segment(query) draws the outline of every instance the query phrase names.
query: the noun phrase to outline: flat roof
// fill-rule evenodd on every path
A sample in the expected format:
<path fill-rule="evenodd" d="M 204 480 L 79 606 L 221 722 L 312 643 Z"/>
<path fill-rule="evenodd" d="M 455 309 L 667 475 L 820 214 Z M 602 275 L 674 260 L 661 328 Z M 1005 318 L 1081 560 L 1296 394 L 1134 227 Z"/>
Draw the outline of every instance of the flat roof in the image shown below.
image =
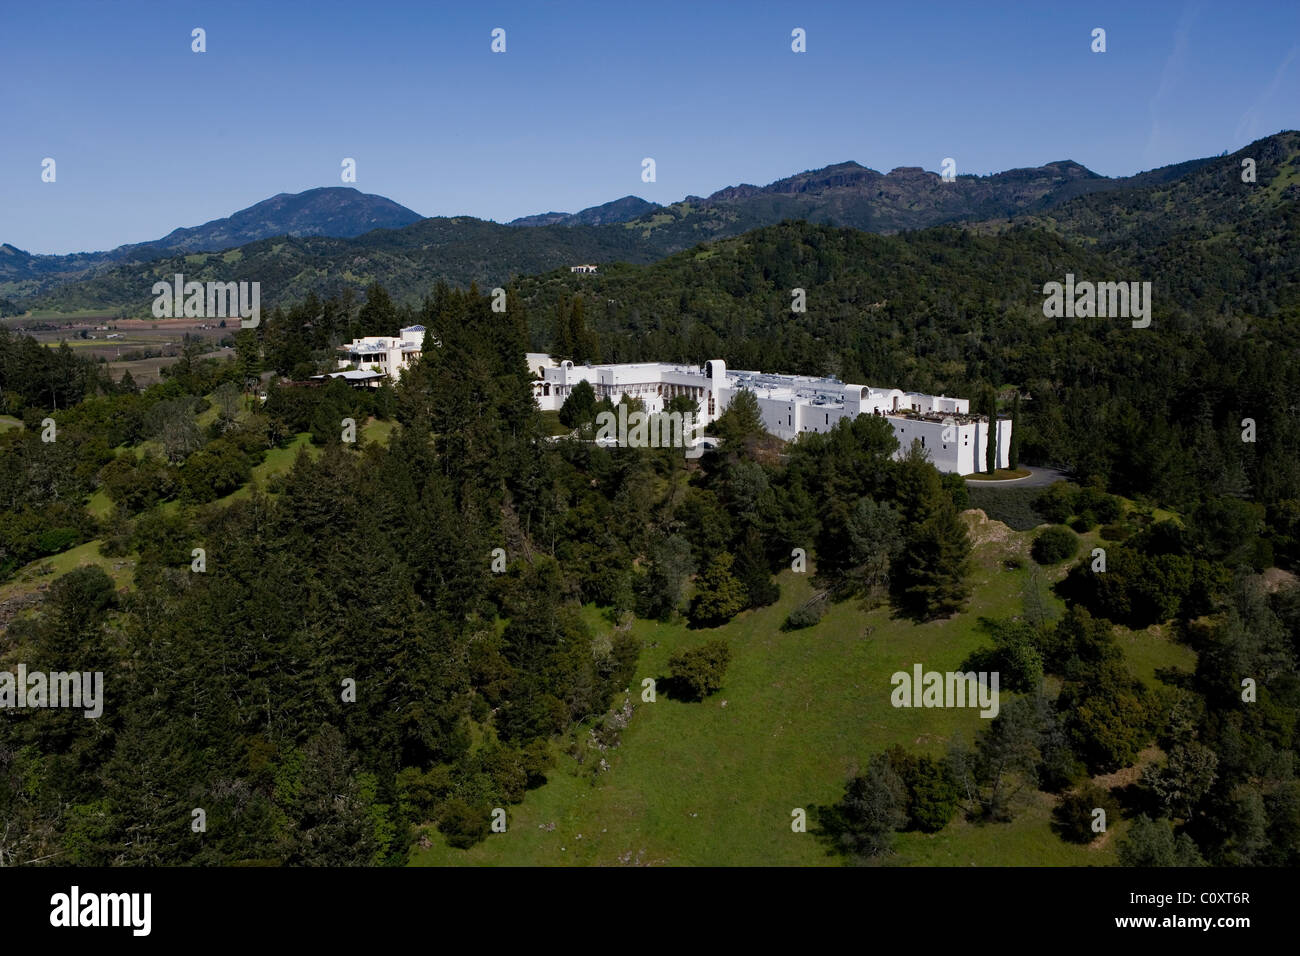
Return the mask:
<path fill-rule="evenodd" d="M 336 378 L 343 378 L 349 380 L 366 380 L 385 377 L 383 373 L 374 371 L 358 370 L 345 370 L 338 372 L 328 373 L 321 375 L 312 376 L 313 379 Z"/>

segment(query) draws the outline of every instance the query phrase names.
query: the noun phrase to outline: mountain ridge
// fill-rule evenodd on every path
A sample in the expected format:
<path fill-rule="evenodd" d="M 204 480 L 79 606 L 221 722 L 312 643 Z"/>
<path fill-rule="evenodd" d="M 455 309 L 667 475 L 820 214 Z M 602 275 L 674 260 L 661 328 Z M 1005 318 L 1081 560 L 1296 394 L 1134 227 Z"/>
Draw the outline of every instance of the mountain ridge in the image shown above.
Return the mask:
<path fill-rule="evenodd" d="M 1206 227 L 1230 231 L 1247 211 L 1235 206 L 1255 194 L 1254 202 L 1288 200 L 1291 194 L 1277 192 L 1289 182 L 1300 147 L 1300 133 L 1284 131 L 1254 142 L 1232 155 L 1190 160 L 1121 178 L 1106 178 L 1069 159 L 982 176 L 958 175 L 953 183 L 917 167 L 898 167 L 884 174 L 851 161 L 799 173 L 763 187 L 742 184 L 661 207 L 633 195 L 582 211 L 594 225 L 579 221 L 580 214 L 548 213 L 505 224 L 465 216 L 428 218 L 397 229 L 376 230 L 350 238 L 277 236 L 240 246 L 220 255 L 172 253 L 139 266 L 118 265 L 71 282 L 47 281 L 35 295 L 4 281 L 12 247 L 0 247 L 0 296 L 26 306 L 66 311 L 82 308 L 141 309 L 149 300 L 151 282 L 181 270 L 199 280 L 261 280 L 264 304 L 288 302 L 309 293 L 328 294 L 346 285 L 357 289 L 378 280 L 396 297 L 417 299 L 439 282 L 501 286 L 515 276 L 551 272 L 580 262 L 645 264 L 712 241 L 791 219 L 888 235 L 952 223 L 981 232 L 1029 224 L 1087 244 L 1123 231 L 1122 210 L 1130 204 L 1143 210 L 1144 230 L 1154 237 L 1173 235 L 1182 212 L 1164 196 L 1184 181 L 1199 184 L 1176 195 Z M 1260 191 L 1226 202 L 1212 196 L 1241 177 L 1230 167 L 1247 153 L 1261 157 Z"/>

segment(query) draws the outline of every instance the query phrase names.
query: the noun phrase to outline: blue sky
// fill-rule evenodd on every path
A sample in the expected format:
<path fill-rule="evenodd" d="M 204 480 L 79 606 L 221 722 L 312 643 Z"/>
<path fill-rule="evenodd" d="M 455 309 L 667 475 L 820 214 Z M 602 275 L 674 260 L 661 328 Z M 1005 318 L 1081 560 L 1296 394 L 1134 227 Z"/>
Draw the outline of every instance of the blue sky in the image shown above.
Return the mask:
<path fill-rule="evenodd" d="M 883 172 L 904 164 L 938 171 L 943 157 L 954 157 L 958 173 L 985 173 L 1068 158 L 1111 176 L 1237 149 L 1255 139 L 1300 124 L 1300 2 L 876 3 L 607 2 L 603 3 L 296 2 L 3 2 L 0 11 L 0 240 L 33 252 L 66 253 L 158 238 L 173 229 L 221 217 L 280 192 L 339 184 L 342 158 L 357 159 L 357 189 L 390 197 L 424 215 L 474 215 L 501 221 L 548 210 L 573 211 L 632 193 L 661 203 L 743 182 L 763 184 L 803 170 L 852 159 Z M 207 53 L 191 52 L 192 28 L 206 29 Z M 494 27 L 506 29 L 506 53 L 489 51 Z M 1089 50 L 1094 27 L 1107 30 L 1105 54 Z M 793 28 L 807 31 L 807 53 L 790 51 Z M 657 182 L 641 182 L 642 158 L 656 159 Z M 41 182 L 43 158 L 57 160 L 57 182 Z"/>

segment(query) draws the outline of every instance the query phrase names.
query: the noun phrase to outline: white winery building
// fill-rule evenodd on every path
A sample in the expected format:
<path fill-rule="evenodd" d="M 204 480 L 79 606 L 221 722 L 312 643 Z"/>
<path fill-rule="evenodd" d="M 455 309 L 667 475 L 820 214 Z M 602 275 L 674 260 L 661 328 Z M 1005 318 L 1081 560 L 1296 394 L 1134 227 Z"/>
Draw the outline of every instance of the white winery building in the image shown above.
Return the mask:
<path fill-rule="evenodd" d="M 728 370 L 722 360 L 710 360 L 702 366 L 650 363 L 575 366 L 570 360 L 550 366 L 529 355 L 535 399 L 542 410 L 559 410 L 578 382 L 587 381 L 598 399 L 607 398 L 617 404 L 625 395 L 643 401 L 646 413 L 658 414 L 674 396 L 685 395 L 697 402 L 698 420 L 707 426 L 724 412 L 733 397 L 744 388 L 754 393 L 767 431 L 788 441 L 808 432 L 828 432 L 838 421 L 867 413 L 888 418 L 898 440 L 900 454 L 918 440 L 939 470 L 965 475 L 985 471 L 987 442 L 994 441 L 997 467 L 1008 468 L 1012 422 L 1008 419 L 988 420 L 987 416 L 970 415 L 969 400 L 840 382 L 836 379 Z"/>

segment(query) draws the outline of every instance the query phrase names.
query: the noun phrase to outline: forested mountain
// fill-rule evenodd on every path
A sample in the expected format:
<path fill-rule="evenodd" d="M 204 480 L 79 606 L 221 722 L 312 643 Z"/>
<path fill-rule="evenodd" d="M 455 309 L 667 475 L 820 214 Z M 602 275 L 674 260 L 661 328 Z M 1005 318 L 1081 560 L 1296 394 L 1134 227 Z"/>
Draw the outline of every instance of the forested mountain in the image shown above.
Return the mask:
<path fill-rule="evenodd" d="M 1125 178 L 1106 179 L 1069 160 L 985 176 L 958 175 L 952 183 L 918 168 L 899 168 L 885 175 L 850 162 L 803 173 L 763 187 L 742 185 L 661 207 L 631 196 L 573 214 L 547 213 L 501 225 L 469 217 L 437 218 L 346 240 L 303 235 L 261 240 L 228 253 L 186 262 L 179 254 L 146 262 L 134 252 L 130 267 L 68 257 L 31 257 L 9 247 L 0 247 L 0 292 L 24 306 L 60 310 L 100 308 L 147 314 L 152 283 L 181 271 L 199 281 L 262 281 L 262 303 L 292 303 L 310 291 L 327 297 L 351 285 L 356 291 L 377 280 L 401 300 L 415 303 L 438 282 L 500 286 L 512 278 L 584 262 L 645 264 L 696 245 L 794 218 L 885 234 L 954 222 L 980 223 L 978 229 L 1003 229 L 1008 221 L 1037 223 L 1089 242 L 1119 222 L 1131 204 L 1167 224 L 1143 226 L 1174 232 L 1186 228 L 1175 205 L 1164 202 L 1172 188 L 1199 172 L 1177 195 L 1178 201 L 1204 202 L 1203 192 L 1226 188 L 1220 175 L 1229 163 L 1222 158 L 1194 160 Z M 1295 161 L 1296 134 L 1281 133 L 1245 148 L 1233 157 L 1256 153 L 1262 186 L 1267 166 Z M 1273 188 L 1255 200 L 1261 216 L 1285 199 L 1283 188 Z M 91 277 L 70 281 L 51 258 L 62 259 Z"/>
<path fill-rule="evenodd" d="M 142 316 L 149 314 L 152 283 L 181 272 L 191 281 L 260 281 L 262 306 L 294 303 L 310 292 L 329 297 L 348 287 L 357 291 L 378 280 L 397 298 L 415 303 L 442 279 L 467 287 L 473 281 L 489 288 L 507 282 L 512 272 L 503 270 L 503 262 L 522 274 L 552 270 L 577 263 L 619 261 L 650 262 L 659 256 L 621 226 L 548 226 L 524 229 L 466 217 L 428 218 L 404 229 L 379 231 L 347 240 L 322 237 L 279 237 L 263 240 L 222 253 L 177 255 L 141 264 L 114 268 L 94 278 L 59 286 L 26 302 L 29 306 L 65 310 L 88 308 L 124 309 Z"/>
<path fill-rule="evenodd" d="M 1176 179 L 1118 193 L 1098 193 L 1070 201 L 1044 215 L 1024 217 L 1017 224 L 1041 226 L 1103 251 L 1116 266 L 1130 270 L 1114 278 L 1166 278 L 1165 300 L 1181 305 L 1194 302 L 1197 311 L 1231 321 L 1246 316 L 1272 316 L 1288 312 L 1300 301 L 1300 132 L 1286 131 L 1258 141 L 1226 157 L 1216 158 Z"/>
<path fill-rule="evenodd" d="M 0 246 L 0 289 L 26 296 L 65 281 L 98 273 L 119 264 L 148 262 L 175 253 L 220 251 L 274 236 L 325 236 L 349 238 L 377 229 L 397 229 L 419 221 L 422 216 L 384 197 L 363 193 L 352 187 L 324 187 L 293 194 L 279 194 L 224 218 L 212 220 L 200 226 L 179 228 L 155 241 L 124 245 L 105 252 L 78 253 L 66 256 L 32 255 L 7 244 Z"/>
<path fill-rule="evenodd" d="M 514 226 L 569 225 L 603 225 L 624 222 L 650 214 L 654 210 L 660 208 L 658 204 L 650 202 L 635 196 L 627 196 L 620 199 L 585 209 L 575 214 L 552 212 L 515 219 L 507 224 Z"/>
<path fill-rule="evenodd" d="M 986 176 L 960 174 L 951 182 L 918 167 L 898 167 L 885 175 L 851 161 L 799 174 L 762 187 L 743 185 L 720 190 L 706 198 L 690 197 L 626 224 L 648 239 L 680 248 L 792 218 L 885 234 L 918 229 L 958 220 L 1008 217 L 1051 207 L 1076 196 L 1095 191 L 1132 188 L 1138 177 L 1115 179 L 1103 177 L 1070 160 L 1033 168 L 1016 169 Z M 1173 168 L 1144 175 L 1178 175 L 1186 170 Z"/>

